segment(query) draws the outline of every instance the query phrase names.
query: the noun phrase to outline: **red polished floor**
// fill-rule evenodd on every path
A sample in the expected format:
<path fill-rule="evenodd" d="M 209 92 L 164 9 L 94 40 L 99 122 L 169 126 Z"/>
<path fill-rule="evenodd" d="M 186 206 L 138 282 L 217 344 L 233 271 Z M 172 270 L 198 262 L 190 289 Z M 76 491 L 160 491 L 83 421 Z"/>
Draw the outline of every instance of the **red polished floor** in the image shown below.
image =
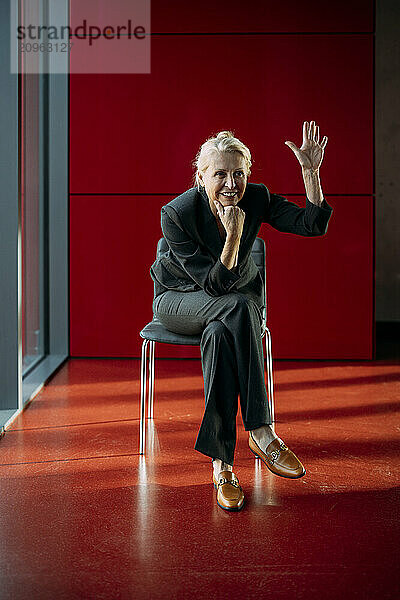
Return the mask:
<path fill-rule="evenodd" d="M 73 599 L 279 599 L 399 599 L 399 419 L 400 375 L 398 362 L 275 362 L 277 432 L 301 458 L 307 469 L 306 477 L 292 481 L 272 476 L 261 462 L 255 460 L 246 444 L 246 435 L 238 417 L 238 441 L 235 469 L 246 495 L 246 506 L 240 513 L 227 513 L 216 506 L 211 479 L 211 462 L 193 449 L 203 407 L 201 366 L 199 361 L 157 361 L 155 419 L 148 433 L 149 450 L 146 459 L 138 455 L 139 360 L 82 360 L 74 359 L 63 366 L 22 415 L 17 418 L 0 442 L 0 530 L 0 598 L 16 600 Z"/>

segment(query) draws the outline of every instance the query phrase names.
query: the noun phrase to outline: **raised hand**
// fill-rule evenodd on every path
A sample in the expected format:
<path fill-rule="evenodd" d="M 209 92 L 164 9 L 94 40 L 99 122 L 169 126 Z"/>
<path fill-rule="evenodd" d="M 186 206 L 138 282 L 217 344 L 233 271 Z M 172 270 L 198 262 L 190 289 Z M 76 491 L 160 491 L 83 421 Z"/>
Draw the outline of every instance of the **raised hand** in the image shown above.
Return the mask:
<path fill-rule="evenodd" d="M 292 141 L 285 141 L 285 143 L 294 153 L 303 169 L 314 171 L 318 171 L 322 162 L 325 149 L 328 139 L 325 135 L 320 143 L 319 128 L 314 121 L 309 122 L 305 121 L 303 124 L 303 142 L 301 148 L 298 148 Z"/>

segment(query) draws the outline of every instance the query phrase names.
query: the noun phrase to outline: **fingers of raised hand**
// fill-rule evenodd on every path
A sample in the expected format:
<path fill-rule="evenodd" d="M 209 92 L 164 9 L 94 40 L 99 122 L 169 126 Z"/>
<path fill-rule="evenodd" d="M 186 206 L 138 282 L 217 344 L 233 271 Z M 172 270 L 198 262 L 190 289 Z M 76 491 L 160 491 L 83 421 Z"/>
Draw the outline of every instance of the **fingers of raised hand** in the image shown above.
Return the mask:
<path fill-rule="evenodd" d="M 298 156 L 299 158 L 301 149 L 304 149 L 306 146 L 305 142 L 303 140 L 303 143 L 300 149 L 292 142 L 288 141 L 285 142 L 285 143 L 293 152 L 296 156 L 297 158 Z"/>
<path fill-rule="evenodd" d="M 306 122 L 306 120 L 303 124 L 303 143 L 306 141 L 310 141 L 315 143 L 324 149 L 326 145 L 328 140 L 327 136 L 323 137 L 320 143 L 320 137 L 319 126 L 316 126 L 315 121 Z"/>
<path fill-rule="evenodd" d="M 315 121 L 310 121 L 309 126 L 308 133 L 308 137 L 310 141 L 317 141 L 316 138 L 316 131 L 317 127 L 316 126 Z"/>
<path fill-rule="evenodd" d="M 308 138 L 308 123 L 309 122 L 305 121 L 303 123 L 303 144 L 307 142 Z"/>
<path fill-rule="evenodd" d="M 316 128 L 314 120 L 309 122 L 304 120 L 303 125 L 303 145 L 307 146 L 311 143 L 315 141 L 316 141 Z"/>

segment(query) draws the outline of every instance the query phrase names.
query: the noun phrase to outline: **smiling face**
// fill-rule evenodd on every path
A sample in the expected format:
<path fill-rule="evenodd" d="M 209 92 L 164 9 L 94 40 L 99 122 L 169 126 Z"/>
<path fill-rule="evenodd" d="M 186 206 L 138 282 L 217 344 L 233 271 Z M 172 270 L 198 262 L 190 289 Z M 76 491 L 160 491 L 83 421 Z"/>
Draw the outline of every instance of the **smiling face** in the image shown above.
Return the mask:
<path fill-rule="evenodd" d="M 238 204 L 242 198 L 247 184 L 247 173 L 246 162 L 243 156 L 238 152 L 213 152 L 210 157 L 209 165 L 203 172 L 199 172 L 199 178 L 201 183 L 205 188 L 213 214 L 216 212 L 214 200 L 218 200 L 223 206 L 233 206 Z"/>

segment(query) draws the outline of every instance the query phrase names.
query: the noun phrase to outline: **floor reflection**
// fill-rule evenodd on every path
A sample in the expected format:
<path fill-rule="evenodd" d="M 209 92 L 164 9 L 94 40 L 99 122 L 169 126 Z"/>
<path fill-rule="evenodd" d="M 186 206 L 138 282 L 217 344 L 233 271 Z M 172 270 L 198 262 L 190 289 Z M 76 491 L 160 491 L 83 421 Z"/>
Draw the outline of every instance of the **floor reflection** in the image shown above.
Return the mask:
<path fill-rule="evenodd" d="M 152 462 L 143 455 L 140 455 L 138 463 L 137 492 L 137 507 L 136 514 L 132 520 L 132 539 L 136 541 L 135 546 L 136 546 L 139 559 L 145 561 L 148 555 L 151 544 L 151 540 L 149 536 L 149 525 L 148 527 L 149 513 L 153 510 L 154 498 L 153 500 L 154 490 L 154 486 L 150 485 L 151 472 L 153 468 Z"/>
<path fill-rule="evenodd" d="M 156 478 L 154 458 L 160 453 L 160 443 L 154 419 L 147 419 L 146 424 L 146 454 L 139 456 L 138 464 L 137 487 L 137 504 L 136 519 L 134 523 L 133 535 L 137 542 L 137 551 L 140 559 L 147 560 L 152 546 L 152 538 L 149 528 L 149 516 L 153 514 L 157 501 L 156 497 L 157 493 L 157 487 L 154 483 Z"/>
<path fill-rule="evenodd" d="M 147 419 L 146 440 L 146 454 L 153 456 L 159 454 L 160 450 L 160 444 L 158 435 L 157 430 L 154 419 Z"/>
<path fill-rule="evenodd" d="M 266 472 L 266 468 L 260 459 L 256 458 L 254 461 L 254 475 L 253 498 L 255 504 L 260 505 L 269 505 L 276 506 L 280 505 L 279 497 L 276 491 L 276 478 L 273 474 Z"/>

